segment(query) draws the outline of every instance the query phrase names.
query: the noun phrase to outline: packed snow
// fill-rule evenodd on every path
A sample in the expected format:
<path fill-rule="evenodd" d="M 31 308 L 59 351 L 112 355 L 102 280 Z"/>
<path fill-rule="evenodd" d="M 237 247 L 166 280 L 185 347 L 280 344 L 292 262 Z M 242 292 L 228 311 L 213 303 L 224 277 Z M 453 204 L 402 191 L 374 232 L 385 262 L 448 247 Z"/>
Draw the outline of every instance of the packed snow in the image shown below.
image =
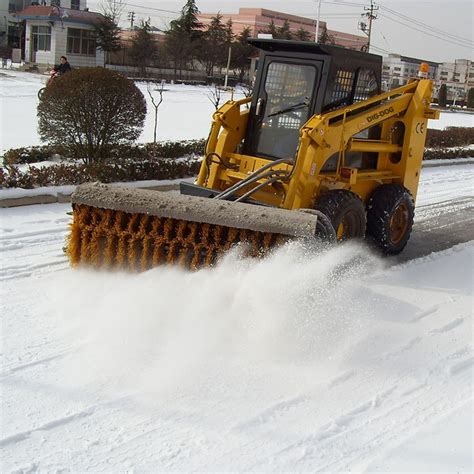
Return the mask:
<path fill-rule="evenodd" d="M 41 141 L 37 133 L 36 107 L 38 102 L 37 91 L 44 86 L 48 76 L 7 70 L 0 73 L 0 132 L 0 152 L 7 149 L 25 146 L 40 145 Z M 206 138 L 209 132 L 211 117 L 215 109 L 208 97 L 210 89 L 204 86 L 174 85 L 167 83 L 163 102 L 159 109 L 158 128 L 158 140 L 177 140 Z M 457 126 L 474 127 L 474 115 L 462 112 L 443 112 L 439 121 L 429 120 L 429 127 L 442 129 L 448 126 Z M 140 138 L 140 143 L 152 142 L 154 125 L 153 108 L 147 90 L 146 84 L 138 83 L 139 87 L 147 99 L 148 113 L 143 133 Z M 221 104 L 230 97 L 230 93 L 223 93 Z"/>
<path fill-rule="evenodd" d="M 215 269 L 189 273 L 173 268 L 158 268 L 140 275 L 70 270 L 62 250 L 69 220 L 67 203 L 0 210 L 1 295 L 3 336 L 2 391 L 3 418 L 0 442 L 1 472 L 265 471 L 428 471 L 473 472 L 472 445 L 473 342 L 472 337 L 472 270 L 474 243 L 466 243 L 440 253 L 395 266 L 356 242 L 323 252 L 311 252 L 297 244 L 289 245 L 263 261 L 243 259 L 232 253 Z M 474 166 L 466 165 L 424 169 L 418 203 L 417 221 L 429 218 L 432 206 L 453 198 L 473 198 Z"/>
<path fill-rule="evenodd" d="M 244 259 L 234 250 L 215 268 L 192 273 L 164 266 L 141 274 L 109 273 L 70 269 L 62 250 L 70 220 L 68 203 L 0 209 L 0 308 L 2 335 L 0 454 L 0 472 L 187 472 L 191 471 L 328 472 L 473 472 L 473 274 L 474 240 L 403 264 L 379 257 L 361 243 L 354 242 L 324 251 L 310 250 L 298 243 L 289 244 L 263 260 Z M 470 164 L 423 168 L 417 202 L 416 223 L 423 224 L 446 210 L 457 212 L 468 223 L 474 195 L 474 166 Z M 0 77 L 2 148 L 36 144 L 35 98 L 42 79 L 32 74 L 9 72 Z M 169 109 L 160 110 L 160 138 L 199 138 L 206 135 L 212 109 L 204 87 L 170 86 Z M 182 116 L 194 100 L 192 128 Z"/>

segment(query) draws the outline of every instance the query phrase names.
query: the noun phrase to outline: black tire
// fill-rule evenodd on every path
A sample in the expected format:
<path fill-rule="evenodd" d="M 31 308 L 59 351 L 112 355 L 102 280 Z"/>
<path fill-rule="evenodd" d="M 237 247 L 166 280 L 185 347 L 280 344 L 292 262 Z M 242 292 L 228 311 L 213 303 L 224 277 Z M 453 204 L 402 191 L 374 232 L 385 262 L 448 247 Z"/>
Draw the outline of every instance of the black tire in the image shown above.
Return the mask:
<path fill-rule="evenodd" d="M 365 236 L 366 224 L 366 213 L 364 204 L 358 195 L 350 191 L 344 190 L 333 190 L 325 193 L 320 196 L 315 207 L 315 209 L 321 212 L 328 217 L 336 233 L 336 237 L 338 241 L 343 241 L 352 238 L 362 238 Z"/>
<path fill-rule="evenodd" d="M 410 237 L 413 225 L 414 215 L 414 202 L 411 193 L 403 186 L 399 184 L 386 184 L 378 187 L 371 196 L 367 204 L 367 238 L 373 242 L 383 253 L 393 255 L 400 253 L 405 247 Z"/>
<path fill-rule="evenodd" d="M 298 209 L 298 211 L 312 214 L 317 216 L 316 228 L 315 233 L 316 238 L 320 241 L 328 244 L 332 244 L 336 242 L 336 234 L 331 222 L 327 216 L 321 212 L 317 210 L 311 209 L 305 209 L 301 208 L 303 209 Z"/>
<path fill-rule="evenodd" d="M 37 96 L 38 94 L 38 99 L 41 100 L 44 93 L 46 89 L 46 87 L 44 87 L 39 90 Z"/>

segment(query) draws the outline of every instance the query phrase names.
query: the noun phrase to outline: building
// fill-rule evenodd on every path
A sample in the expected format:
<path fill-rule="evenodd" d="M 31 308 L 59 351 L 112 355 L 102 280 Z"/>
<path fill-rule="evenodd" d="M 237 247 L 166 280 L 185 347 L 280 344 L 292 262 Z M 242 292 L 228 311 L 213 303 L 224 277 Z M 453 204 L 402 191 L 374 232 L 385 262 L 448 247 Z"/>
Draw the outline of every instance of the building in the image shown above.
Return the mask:
<path fill-rule="evenodd" d="M 87 7 L 87 0 L 42 0 L 41 5 L 35 4 L 27 6 L 15 14 L 16 18 L 24 22 L 24 58 L 27 63 L 33 63 L 39 65 L 50 65 L 57 64 L 62 55 L 66 55 L 69 61 L 73 67 L 82 67 L 104 65 L 104 52 L 96 49 L 96 43 L 93 32 L 95 23 L 102 18 L 102 14 L 90 12 Z"/>
<path fill-rule="evenodd" d="M 268 29 L 272 22 L 278 28 L 284 27 L 285 22 L 288 22 L 290 30 L 293 34 L 302 29 L 308 32 L 310 36 L 310 40 L 314 42 L 316 27 L 316 20 L 299 16 L 261 8 L 240 8 L 238 13 L 222 14 L 222 22 L 225 23 L 229 20 L 232 20 L 233 32 L 237 35 L 243 31 L 246 27 L 250 28 L 253 36 L 257 36 L 258 32 Z M 368 37 L 355 35 L 328 29 L 327 33 L 333 37 L 336 45 L 354 49 L 361 50 L 366 47 Z M 211 21 L 218 13 L 203 13 L 198 15 L 198 20 L 205 26 L 209 25 Z M 320 21 L 320 32 L 327 28 L 327 23 L 324 21 Z"/>
<path fill-rule="evenodd" d="M 439 63 L 428 61 L 421 59 L 399 55 L 400 54 L 389 54 L 388 56 L 383 58 L 382 82 L 384 89 L 392 89 L 406 84 L 412 78 L 417 77 L 419 67 L 421 63 L 428 63 L 429 67 L 428 77 L 431 79 L 436 80 Z"/>
<path fill-rule="evenodd" d="M 444 62 L 439 65 L 437 77 L 437 91 L 442 84 L 446 84 L 447 88 L 447 97 L 448 101 L 465 101 L 470 88 L 474 87 L 474 62 L 467 59 L 458 59 L 453 62 Z"/>
<path fill-rule="evenodd" d="M 430 65 L 428 77 L 434 81 L 434 97 L 437 97 L 439 89 L 442 84 L 446 84 L 447 88 L 447 96 L 448 102 L 465 102 L 470 88 L 474 87 L 474 62 L 466 59 L 458 59 L 453 62 L 448 62 L 438 63 L 416 58 L 409 57 L 396 54 L 391 54 L 383 58 L 382 85 L 384 89 L 391 89 L 406 84 L 410 78 L 416 77 L 421 63 L 424 62 Z"/>

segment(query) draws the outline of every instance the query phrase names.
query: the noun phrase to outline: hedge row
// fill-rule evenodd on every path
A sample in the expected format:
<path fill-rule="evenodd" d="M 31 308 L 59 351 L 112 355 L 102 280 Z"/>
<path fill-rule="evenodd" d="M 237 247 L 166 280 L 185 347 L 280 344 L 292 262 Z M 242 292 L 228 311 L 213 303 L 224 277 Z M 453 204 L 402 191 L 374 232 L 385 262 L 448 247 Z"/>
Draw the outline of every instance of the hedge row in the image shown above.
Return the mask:
<path fill-rule="evenodd" d="M 423 157 L 424 160 L 451 159 L 460 158 L 470 158 L 474 157 L 474 148 L 466 148 L 460 147 L 458 148 L 435 148 L 425 149 Z"/>
<path fill-rule="evenodd" d="M 140 145 L 122 145 L 116 146 L 110 150 L 110 159 L 123 159 L 127 158 L 134 159 L 178 158 L 188 155 L 204 155 L 206 139 L 174 142 L 170 141 Z M 474 144 L 474 127 L 449 127 L 444 130 L 428 129 L 426 147 L 431 148 L 460 147 Z M 34 147 L 12 149 L 7 151 L 3 156 L 4 165 L 26 164 L 47 161 L 56 155 L 62 158 L 66 156 L 64 147 L 47 145 Z"/>
<path fill-rule="evenodd" d="M 166 159 L 136 160 L 125 159 L 90 164 L 76 163 L 61 163 L 45 167 L 29 167 L 24 171 L 20 171 L 16 166 L 10 166 L 4 169 L 0 169 L 0 187 L 11 188 L 17 187 L 22 188 L 30 188 L 50 186 L 75 185 L 92 181 L 99 181 L 104 183 L 149 180 L 177 179 L 196 175 L 199 169 L 200 161 L 193 159 L 182 160 Z"/>
<path fill-rule="evenodd" d="M 426 147 L 430 148 L 447 147 L 460 147 L 474 144 L 474 127 L 448 127 L 444 130 L 428 129 Z"/>
<path fill-rule="evenodd" d="M 204 155 L 206 140 L 202 139 L 200 140 L 188 140 L 175 142 L 169 141 L 136 145 L 117 145 L 110 149 L 109 154 L 109 160 L 124 159 L 139 159 L 143 160 L 161 158 L 178 158 L 189 155 Z M 27 147 L 12 149 L 8 150 L 3 156 L 3 165 L 28 164 L 42 162 L 50 160 L 54 157 L 58 157 L 64 159 L 70 159 L 75 157 L 68 157 L 64 147 L 58 146 L 47 145 L 43 146 Z"/>

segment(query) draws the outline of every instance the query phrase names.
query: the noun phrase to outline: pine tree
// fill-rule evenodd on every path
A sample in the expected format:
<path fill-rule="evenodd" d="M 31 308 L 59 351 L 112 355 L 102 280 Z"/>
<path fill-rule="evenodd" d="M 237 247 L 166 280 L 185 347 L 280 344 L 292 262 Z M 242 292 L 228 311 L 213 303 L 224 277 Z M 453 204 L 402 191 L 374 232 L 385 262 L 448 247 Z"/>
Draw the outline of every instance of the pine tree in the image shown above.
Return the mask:
<path fill-rule="evenodd" d="M 468 92 L 467 99 L 467 107 L 470 108 L 474 108 L 474 88 L 470 88 Z"/>
<path fill-rule="evenodd" d="M 447 103 L 447 88 L 446 84 L 442 84 L 439 89 L 438 94 L 438 105 L 442 107 L 446 107 Z"/>
<path fill-rule="evenodd" d="M 181 14 L 179 18 L 170 22 L 169 28 L 166 32 L 165 45 L 164 49 L 173 64 L 175 75 L 184 68 L 195 58 L 200 45 L 199 45 L 202 34 L 203 25 L 199 22 L 197 17 L 199 11 L 194 0 L 188 0 L 181 10 Z"/>
<path fill-rule="evenodd" d="M 97 48 L 105 52 L 104 61 L 104 67 L 108 61 L 110 52 L 121 50 L 121 41 L 120 34 L 121 30 L 117 23 L 108 15 L 104 15 L 100 20 L 95 23 L 94 28 L 94 32 Z"/>
<path fill-rule="evenodd" d="M 217 15 L 211 18 L 211 21 L 201 39 L 202 45 L 200 49 L 199 60 L 205 67 L 207 76 L 212 78 L 215 66 L 223 65 L 226 60 L 228 51 L 228 38 L 229 40 L 228 30 L 222 22 L 222 16 L 219 12 Z"/>
<path fill-rule="evenodd" d="M 254 47 L 249 44 L 247 40 L 252 37 L 252 32 L 249 27 L 245 27 L 239 35 L 233 45 L 232 63 L 232 67 L 238 70 L 239 78 L 239 82 L 242 82 L 246 72 L 249 68 L 250 64 L 250 57 L 257 51 Z"/>
<path fill-rule="evenodd" d="M 131 41 L 132 44 L 130 50 L 130 54 L 133 59 L 135 64 L 139 66 L 142 76 L 146 77 L 146 69 L 154 58 L 157 50 L 157 45 L 151 31 L 150 20 L 144 21 L 143 19 L 140 24 L 136 29 Z"/>
<path fill-rule="evenodd" d="M 292 38 L 292 34 L 290 28 L 290 24 L 288 20 L 285 20 L 283 25 L 277 29 L 277 37 L 278 39 L 291 40 Z"/>
<path fill-rule="evenodd" d="M 335 41 L 334 36 L 329 34 L 327 28 L 328 27 L 324 24 L 318 39 L 318 43 L 323 44 L 327 44 L 334 45 Z"/>
<path fill-rule="evenodd" d="M 311 39 L 311 35 L 308 31 L 301 27 L 297 31 L 294 35 L 294 39 L 298 41 L 308 41 Z"/>

